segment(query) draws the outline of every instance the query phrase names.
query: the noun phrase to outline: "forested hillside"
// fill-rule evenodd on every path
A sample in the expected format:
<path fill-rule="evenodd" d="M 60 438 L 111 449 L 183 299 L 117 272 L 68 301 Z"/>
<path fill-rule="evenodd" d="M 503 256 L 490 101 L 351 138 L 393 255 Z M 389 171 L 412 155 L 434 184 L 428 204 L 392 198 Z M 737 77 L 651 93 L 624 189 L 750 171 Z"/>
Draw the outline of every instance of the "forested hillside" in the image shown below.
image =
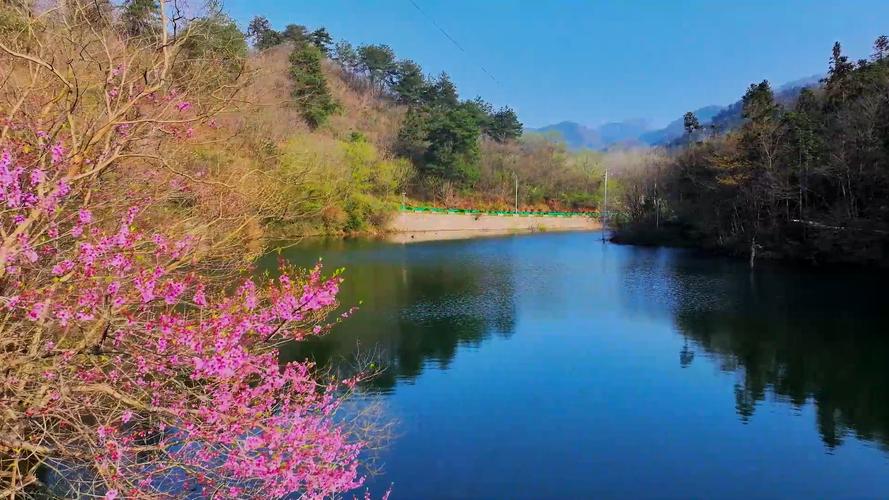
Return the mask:
<path fill-rule="evenodd" d="M 882 36 L 875 41 L 872 55 L 852 62 L 837 42 L 833 47 L 828 72 L 819 87 L 801 89 L 794 100 L 779 99 L 767 81 L 751 85 L 741 101 L 738 127 L 723 135 L 708 134 L 693 114 L 686 115 L 686 147 L 626 180 L 634 188 L 626 191 L 623 201 L 629 220 L 617 237 L 629 240 L 658 242 L 678 236 L 680 241 L 747 255 L 752 266 L 758 256 L 789 258 L 816 263 L 836 261 L 889 264 L 889 97 L 889 38 Z"/>
<path fill-rule="evenodd" d="M 291 193 L 297 199 L 310 198 L 309 206 L 294 210 L 292 214 L 318 214 L 297 222 L 300 227 L 328 232 L 366 230 L 381 226 L 404 194 L 414 203 L 464 207 L 508 209 L 514 206 L 518 184 L 518 203 L 525 209 L 595 210 L 604 177 L 603 157 L 586 153 L 578 154 L 534 136 L 523 137 L 520 119 L 509 106 L 496 108 L 480 97 L 464 99 L 447 73 L 428 75 L 418 63 L 398 56 L 385 43 L 354 46 L 347 40 L 335 41 L 323 26 L 311 29 L 294 23 L 276 31 L 264 17 L 253 18 L 245 34 L 254 47 L 248 61 L 260 76 L 254 79 L 251 94 L 259 104 L 255 116 L 264 123 L 258 130 L 275 131 L 268 138 L 269 161 L 280 168 L 282 177 L 300 193 Z M 284 223 L 294 217 L 281 217 Z"/>

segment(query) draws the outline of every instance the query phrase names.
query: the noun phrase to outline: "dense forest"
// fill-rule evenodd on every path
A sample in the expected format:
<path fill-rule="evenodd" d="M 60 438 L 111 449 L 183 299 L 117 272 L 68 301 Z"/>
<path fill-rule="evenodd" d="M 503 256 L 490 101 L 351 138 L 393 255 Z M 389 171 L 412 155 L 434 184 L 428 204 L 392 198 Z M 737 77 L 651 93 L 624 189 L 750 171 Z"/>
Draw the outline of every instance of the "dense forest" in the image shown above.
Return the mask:
<path fill-rule="evenodd" d="M 742 99 L 741 122 L 729 132 L 721 133 L 702 127 L 694 113 L 685 114 L 685 143 L 624 178 L 628 186 L 621 197 L 626 216 L 615 238 L 620 241 L 684 243 L 748 256 L 752 267 L 759 256 L 818 262 L 889 263 L 889 44 L 889 38 L 882 36 L 875 41 L 871 57 L 852 62 L 837 42 L 833 47 L 827 75 L 819 85 L 801 90 L 792 102 L 778 102 L 768 80 L 751 85 Z"/>

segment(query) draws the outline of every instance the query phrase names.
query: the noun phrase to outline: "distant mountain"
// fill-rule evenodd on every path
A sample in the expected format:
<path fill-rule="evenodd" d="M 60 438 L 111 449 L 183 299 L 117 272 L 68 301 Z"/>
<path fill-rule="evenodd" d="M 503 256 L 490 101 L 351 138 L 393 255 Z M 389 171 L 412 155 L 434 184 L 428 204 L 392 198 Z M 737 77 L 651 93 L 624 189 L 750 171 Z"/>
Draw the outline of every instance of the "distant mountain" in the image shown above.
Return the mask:
<path fill-rule="evenodd" d="M 591 128 L 575 122 L 567 121 L 534 129 L 528 129 L 527 132 L 546 134 L 557 133 L 565 143 L 568 148 L 572 150 L 587 149 L 602 150 L 618 145 L 636 145 L 641 144 L 638 138 L 648 130 L 644 120 L 635 119 L 622 122 L 607 123 L 595 128 Z"/>
<path fill-rule="evenodd" d="M 584 149 L 603 150 L 615 147 L 647 145 L 658 146 L 674 144 L 684 136 L 684 118 L 680 117 L 663 128 L 652 130 L 648 128 L 644 120 L 636 119 L 609 123 L 593 128 L 575 122 L 567 121 L 534 129 L 527 129 L 526 132 L 559 135 L 570 150 Z M 727 106 L 709 105 L 693 111 L 703 126 L 712 126 L 716 129 L 723 132 L 733 129 L 741 123 L 742 102 L 739 100 Z M 788 105 L 794 102 L 803 88 L 818 86 L 824 75 L 817 74 L 789 82 L 775 88 L 775 98 L 778 103 Z"/>
<path fill-rule="evenodd" d="M 575 150 L 582 149 L 600 149 L 604 146 L 602 138 L 599 133 L 595 130 L 578 123 L 569 121 L 565 121 L 559 123 L 535 129 L 528 129 L 529 132 L 545 134 L 557 133 L 565 143 L 569 149 Z"/>
<path fill-rule="evenodd" d="M 620 144 L 635 143 L 639 142 L 640 136 L 647 132 L 649 129 L 645 121 L 640 119 L 633 119 L 620 122 L 607 123 L 599 127 L 597 131 L 601 138 L 604 144 L 608 146 Z"/>

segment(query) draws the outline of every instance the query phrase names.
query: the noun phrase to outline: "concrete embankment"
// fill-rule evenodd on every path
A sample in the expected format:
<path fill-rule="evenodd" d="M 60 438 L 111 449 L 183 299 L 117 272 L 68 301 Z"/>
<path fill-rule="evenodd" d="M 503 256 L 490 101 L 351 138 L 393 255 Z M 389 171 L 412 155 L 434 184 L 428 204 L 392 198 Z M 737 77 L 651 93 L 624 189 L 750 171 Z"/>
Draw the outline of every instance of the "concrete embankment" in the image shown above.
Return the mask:
<path fill-rule="evenodd" d="M 600 221 L 583 215 L 574 216 L 500 215 L 449 213 L 431 213 L 399 212 L 390 222 L 387 228 L 389 232 L 388 239 L 399 242 L 411 242 L 468 238 L 540 231 L 588 231 L 601 229 Z"/>

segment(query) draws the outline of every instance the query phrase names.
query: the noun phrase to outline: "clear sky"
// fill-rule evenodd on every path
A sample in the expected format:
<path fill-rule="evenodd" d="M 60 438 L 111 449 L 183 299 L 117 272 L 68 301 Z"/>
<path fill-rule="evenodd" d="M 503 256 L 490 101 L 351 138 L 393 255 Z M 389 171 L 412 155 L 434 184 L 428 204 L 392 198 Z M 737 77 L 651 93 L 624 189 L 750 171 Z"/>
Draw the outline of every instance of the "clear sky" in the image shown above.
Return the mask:
<path fill-rule="evenodd" d="M 346 39 L 354 44 L 383 43 L 390 45 L 399 57 L 416 60 L 429 73 L 449 72 L 464 98 L 481 96 L 496 106 L 507 104 L 515 109 L 526 126 L 535 127 L 566 120 L 592 125 L 631 118 L 644 118 L 652 125 L 661 126 L 689 110 L 712 104 L 728 104 L 738 99 L 750 82 L 768 79 L 776 85 L 826 71 L 832 43 L 838 39 L 853 60 L 869 55 L 873 39 L 889 30 L 889 0 L 587 0 L 414 0 L 425 16 L 408 0 L 228 0 L 225 6 L 243 27 L 255 15 L 265 15 L 278 30 L 290 22 L 314 28 L 324 25 L 335 39 Z M 430 19 L 443 28 L 464 50 L 457 47 L 440 32 Z"/>

